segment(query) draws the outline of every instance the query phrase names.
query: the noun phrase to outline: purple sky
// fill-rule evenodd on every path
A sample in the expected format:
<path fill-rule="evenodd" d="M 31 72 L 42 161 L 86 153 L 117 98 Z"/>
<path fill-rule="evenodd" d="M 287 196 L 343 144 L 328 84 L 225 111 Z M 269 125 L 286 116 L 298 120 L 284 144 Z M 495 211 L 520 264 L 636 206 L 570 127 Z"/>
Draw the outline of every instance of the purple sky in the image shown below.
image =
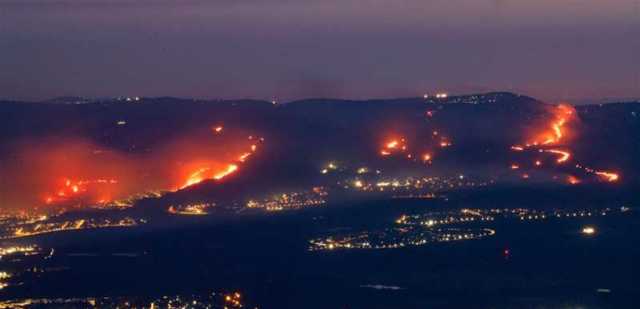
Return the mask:
<path fill-rule="evenodd" d="M 381 97 L 414 96 L 441 90 L 457 93 L 499 90 L 515 91 L 551 101 L 611 97 L 640 97 L 640 0 L 283 0 L 212 0 L 206 1 L 148 0 L 0 0 L 0 97 L 31 100 L 67 95 L 89 96 L 172 96 L 210 98 L 248 98 L 288 100 L 309 97 L 371 98 Z"/>

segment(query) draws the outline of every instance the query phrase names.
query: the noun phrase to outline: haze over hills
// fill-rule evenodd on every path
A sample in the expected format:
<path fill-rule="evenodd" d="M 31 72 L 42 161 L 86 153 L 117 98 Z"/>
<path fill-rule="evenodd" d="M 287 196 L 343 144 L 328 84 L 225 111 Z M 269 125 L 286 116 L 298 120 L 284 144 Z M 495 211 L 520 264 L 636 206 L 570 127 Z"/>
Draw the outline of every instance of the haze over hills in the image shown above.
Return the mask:
<path fill-rule="evenodd" d="M 243 200 L 248 196 L 320 186 L 345 186 L 345 182 L 364 181 L 365 175 L 358 176 L 358 167 L 377 172 L 367 182 L 376 183 L 386 179 L 433 176 L 446 177 L 468 176 L 498 184 L 537 185 L 600 185 L 635 186 L 638 178 L 640 143 L 635 137 L 640 131 L 640 104 L 630 103 L 580 106 L 567 110 L 518 94 L 500 92 L 460 96 L 366 100 L 309 99 L 282 104 L 255 100 L 216 101 L 170 98 L 121 98 L 91 101 L 80 98 L 57 98 L 56 103 L 2 102 L 0 108 L 3 115 L 0 150 L 2 162 L 10 173 L 3 175 L 3 195 L 19 208 L 41 206 L 43 199 L 56 200 L 51 194 L 63 179 L 108 178 L 114 182 L 111 189 L 98 190 L 80 204 L 104 202 L 148 191 L 185 191 L 205 199 L 215 199 L 217 194 Z M 32 192 L 29 202 L 13 195 L 23 196 L 26 191 Z M 328 173 L 327 164 L 336 164 L 335 172 Z M 565 152 L 567 161 L 558 162 Z"/>

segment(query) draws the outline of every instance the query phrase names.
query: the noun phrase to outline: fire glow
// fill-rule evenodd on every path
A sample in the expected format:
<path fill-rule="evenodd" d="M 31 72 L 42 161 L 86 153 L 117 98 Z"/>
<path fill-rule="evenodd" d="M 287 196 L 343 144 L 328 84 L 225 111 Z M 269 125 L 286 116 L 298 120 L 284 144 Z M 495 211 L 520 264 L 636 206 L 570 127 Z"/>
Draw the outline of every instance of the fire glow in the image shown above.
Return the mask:
<path fill-rule="evenodd" d="M 389 156 L 395 153 L 399 153 L 407 151 L 408 147 L 404 138 L 394 138 L 396 139 L 387 140 L 389 141 L 385 142 L 381 150 L 380 149 L 380 154 L 383 156 Z"/>
<path fill-rule="evenodd" d="M 561 164 L 566 162 L 570 159 L 571 155 L 571 153 L 567 151 L 564 151 L 556 149 L 547 149 L 549 150 L 545 150 L 545 152 L 552 153 L 560 156 L 558 158 L 556 161 L 556 162 Z"/>
<path fill-rule="evenodd" d="M 575 112 L 574 108 L 566 104 L 559 104 L 553 111 L 554 119 L 550 122 L 549 128 L 540 133 L 531 141 L 526 144 L 527 147 L 542 145 L 557 145 L 566 137 L 565 126 L 569 121 L 573 119 Z"/>
<path fill-rule="evenodd" d="M 108 186 L 117 185 L 118 181 L 114 179 L 107 179 L 85 180 L 74 181 L 69 179 L 64 179 L 63 183 L 54 193 L 46 195 L 44 199 L 46 204 L 65 202 L 65 201 L 76 198 L 81 197 L 89 192 L 102 192 L 103 195 L 96 200 L 97 203 L 104 203 L 110 200 L 109 194 L 105 192 Z"/>
<path fill-rule="evenodd" d="M 238 156 L 235 163 L 231 163 L 227 164 L 224 168 L 220 169 L 221 168 L 216 169 L 209 165 L 197 168 L 195 171 L 192 171 L 184 182 L 178 189 L 184 189 L 191 186 L 198 184 L 206 180 L 216 180 L 218 181 L 236 172 L 239 168 L 238 164 L 246 162 L 251 155 L 257 151 L 257 144 L 250 144 L 250 152 L 245 152 Z M 249 136 L 249 140 L 253 140 L 253 136 Z"/>
<path fill-rule="evenodd" d="M 119 206 L 118 201 L 153 192 L 177 190 L 191 186 L 206 180 L 221 181 L 238 170 L 255 155 L 264 139 L 252 137 L 234 131 L 222 130 L 220 126 L 218 131 L 213 127 L 206 127 L 190 131 L 156 145 L 152 152 L 136 153 L 106 148 L 84 138 L 72 137 L 49 136 L 41 138 L 26 139 L 12 145 L 12 155 L 2 163 L 8 167 L 2 172 L 12 180 L 0 189 L 5 203 L 16 209 L 33 210 L 45 206 L 41 210 L 65 209 L 81 207 L 104 207 Z"/>
<path fill-rule="evenodd" d="M 553 118 L 541 132 L 536 133 L 534 138 L 523 145 L 515 145 L 511 147 L 511 151 L 521 152 L 528 150 L 534 150 L 540 153 L 549 153 L 557 156 L 555 162 L 560 165 L 569 161 L 572 157 L 571 151 L 566 149 L 552 148 L 547 147 L 559 145 L 562 141 L 565 145 L 568 134 L 566 126 L 572 120 L 576 119 L 576 113 L 574 108 L 566 104 L 561 104 L 552 109 Z M 576 168 L 590 174 L 598 176 L 601 179 L 608 182 L 617 182 L 620 176 L 617 173 L 605 171 L 599 171 L 576 164 Z M 567 183 L 573 185 L 583 182 L 573 175 L 567 177 Z M 542 166 L 541 160 L 535 160 L 534 165 L 538 167 Z M 512 164 L 511 169 L 517 169 L 518 164 Z"/>
<path fill-rule="evenodd" d="M 619 179 L 619 175 L 616 173 L 602 171 L 598 171 L 594 173 L 609 182 L 615 182 Z"/>
<path fill-rule="evenodd" d="M 237 171 L 238 167 L 236 164 L 228 164 L 225 170 L 217 171 L 213 172 L 210 167 L 204 167 L 197 170 L 190 175 L 185 182 L 179 189 L 183 189 L 200 183 L 206 180 L 220 180 L 229 175 Z"/>

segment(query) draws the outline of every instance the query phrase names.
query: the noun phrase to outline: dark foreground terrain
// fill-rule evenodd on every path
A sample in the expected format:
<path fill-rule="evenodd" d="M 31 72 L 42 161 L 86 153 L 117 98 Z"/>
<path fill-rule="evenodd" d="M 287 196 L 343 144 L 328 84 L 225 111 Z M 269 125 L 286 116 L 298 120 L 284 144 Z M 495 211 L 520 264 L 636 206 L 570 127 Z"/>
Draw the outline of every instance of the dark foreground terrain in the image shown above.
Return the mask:
<path fill-rule="evenodd" d="M 636 263 L 640 257 L 638 225 L 640 218 L 633 209 L 596 217 L 595 209 L 621 207 L 620 202 L 574 205 L 568 204 L 558 205 L 537 197 L 514 199 L 511 203 L 497 197 L 490 203 L 472 194 L 466 197 L 453 196 L 450 200 L 387 200 L 329 207 L 282 214 L 238 217 L 223 220 L 195 217 L 185 218 L 184 225 L 165 228 L 71 232 L 21 240 L 24 244 L 36 242 L 49 254 L 48 248 L 56 248 L 51 257 L 38 260 L 31 266 L 43 270 L 22 276 L 20 284 L 2 290 L 2 299 L 94 297 L 120 297 L 124 299 L 159 298 L 163 295 L 195 295 L 218 291 L 237 291 L 243 294 L 243 306 L 263 308 L 636 308 L 639 286 Z M 365 230 L 385 226 L 403 214 L 415 214 L 463 208 L 491 209 L 496 208 L 557 209 L 560 205 L 564 209 L 582 209 L 585 216 L 532 220 L 500 220 L 472 224 L 491 227 L 497 234 L 488 238 L 437 243 L 393 249 L 376 249 L 308 251 L 310 239 L 337 232 Z M 28 258 L 19 262 L 1 261 L 3 267 L 24 267 Z M 584 226 L 593 226 L 598 230 L 593 236 L 581 233 Z M 594 210 L 593 216 L 586 216 L 588 210 Z"/>

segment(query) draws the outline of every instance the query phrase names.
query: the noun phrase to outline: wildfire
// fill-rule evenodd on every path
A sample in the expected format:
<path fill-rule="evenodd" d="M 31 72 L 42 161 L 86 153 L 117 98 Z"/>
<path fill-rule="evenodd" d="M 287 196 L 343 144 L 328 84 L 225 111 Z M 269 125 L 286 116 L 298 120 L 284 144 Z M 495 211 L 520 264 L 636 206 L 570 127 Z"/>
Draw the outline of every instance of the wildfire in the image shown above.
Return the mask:
<path fill-rule="evenodd" d="M 557 145 L 567 137 L 566 126 L 569 121 L 575 118 L 575 111 L 570 105 L 560 104 L 553 111 L 554 116 L 547 129 L 537 135 L 531 142 L 527 143 L 523 146 L 517 145 L 512 146 L 511 150 L 520 152 L 527 150 L 534 150 L 540 153 L 549 153 L 557 156 L 556 163 L 561 164 L 568 162 L 572 158 L 572 153 L 568 150 L 553 148 L 546 148 L 552 145 Z M 595 175 L 608 182 L 614 182 L 618 181 L 620 177 L 618 173 L 603 171 L 598 171 L 594 169 L 576 164 L 574 168 L 582 170 L 592 175 Z M 582 181 L 576 177 L 571 175 L 566 178 L 568 183 L 574 185 Z M 536 159 L 535 166 L 541 166 L 542 162 Z M 516 169 L 515 164 L 510 167 Z"/>
<path fill-rule="evenodd" d="M 560 104 L 553 110 L 554 118 L 549 125 L 549 128 L 545 130 L 539 134 L 531 141 L 526 144 L 527 148 L 528 147 L 543 145 L 554 145 L 559 143 L 566 135 L 564 128 L 567 123 L 572 117 L 574 114 L 574 109 L 569 105 L 564 104 Z M 523 147 L 517 146 L 515 146 L 521 148 Z M 514 147 L 511 148 L 515 150 Z"/>
<path fill-rule="evenodd" d="M 211 169 L 207 167 L 203 167 L 205 168 L 201 168 L 194 172 L 190 175 L 185 183 L 181 188 L 182 189 L 201 182 L 207 179 L 205 173 Z"/>
<path fill-rule="evenodd" d="M 234 164 L 229 164 L 227 167 L 227 169 L 214 175 L 213 177 L 215 180 L 219 180 L 225 177 L 234 172 L 238 169 L 238 166 Z"/>
<path fill-rule="evenodd" d="M 247 153 L 243 153 L 240 157 L 239 155 L 238 161 L 243 162 L 245 162 L 247 158 L 252 154 L 248 152 Z"/>
<path fill-rule="evenodd" d="M 58 203 L 84 197 L 89 191 L 101 191 L 100 188 L 105 186 L 118 184 L 118 181 L 114 179 L 79 180 L 73 180 L 65 178 L 60 186 L 54 193 L 47 195 L 44 199 L 45 204 Z M 105 198 L 97 199 L 98 204 L 101 200 L 106 200 Z"/>
<path fill-rule="evenodd" d="M 208 166 L 200 167 L 191 173 L 184 182 L 178 189 L 183 189 L 202 182 L 206 180 L 220 180 L 233 173 L 237 171 L 239 167 L 236 163 L 231 163 L 226 165 L 226 167 L 222 170 L 212 168 L 214 167 Z M 255 151 L 256 147 L 255 144 L 251 146 L 252 152 L 246 152 L 239 156 L 236 160 L 240 163 L 245 162 L 250 155 Z"/>
<path fill-rule="evenodd" d="M 239 169 L 239 164 L 245 162 L 257 151 L 258 147 L 257 142 L 250 145 L 250 151 L 244 152 L 237 157 L 235 163 L 226 164 L 223 169 L 212 167 L 212 164 L 208 164 L 197 169 L 190 174 L 179 189 L 183 189 L 202 182 L 206 180 L 220 180 L 235 172 Z M 250 135 L 247 140 L 252 141 L 257 139 Z M 262 142 L 265 140 L 262 138 L 258 138 L 258 143 Z"/>
<path fill-rule="evenodd" d="M 238 165 L 234 164 L 228 164 L 225 169 L 220 171 L 218 170 L 214 171 L 211 167 L 202 167 L 191 173 L 180 189 L 186 188 L 202 182 L 206 180 L 220 180 L 238 170 Z"/>
<path fill-rule="evenodd" d="M 619 180 L 619 174 L 611 172 L 601 171 L 596 171 L 595 174 L 601 177 L 607 181 L 610 182 L 615 182 Z"/>
<path fill-rule="evenodd" d="M 380 154 L 383 156 L 388 156 L 394 154 L 392 153 L 400 152 L 404 152 L 408 149 L 405 138 L 401 138 L 399 139 L 393 139 L 385 143 L 384 144 L 382 149 L 380 150 Z"/>
<path fill-rule="evenodd" d="M 122 151 L 75 135 L 31 137 L 12 142 L 8 147 L 10 155 L 0 158 L 3 168 L 0 174 L 12 180 L 0 187 L 1 204 L 26 209 L 47 206 L 37 211 L 63 211 L 78 207 L 118 207 L 125 204 L 130 206 L 150 192 L 163 192 L 182 189 L 209 179 L 220 180 L 241 169 L 243 165 L 254 158 L 265 140 L 259 136 L 239 133 L 223 126 L 221 121 L 198 127 L 191 127 L 186 131 L 163 139 L 144 152 Z"/>
<path fill-rule="evenodd" d="M 558 159 L 555 161 L 560 164 L 561 164 L 568 161 L 570 159 L 571 155 L 571 153 L 567 151 L 564 151 L 556 149 L 547 149 L 549 150 L 545 150 L 545 152 L 551 153 L 559 155 Z"/>
<path fill-rule="evenodd" d="M 581 182 L 577 177 L 573 176 L 572 177 L 571 175 L 567 177 L 567 180 L 569 184 L 574 185 L 579 184 Z"/>

